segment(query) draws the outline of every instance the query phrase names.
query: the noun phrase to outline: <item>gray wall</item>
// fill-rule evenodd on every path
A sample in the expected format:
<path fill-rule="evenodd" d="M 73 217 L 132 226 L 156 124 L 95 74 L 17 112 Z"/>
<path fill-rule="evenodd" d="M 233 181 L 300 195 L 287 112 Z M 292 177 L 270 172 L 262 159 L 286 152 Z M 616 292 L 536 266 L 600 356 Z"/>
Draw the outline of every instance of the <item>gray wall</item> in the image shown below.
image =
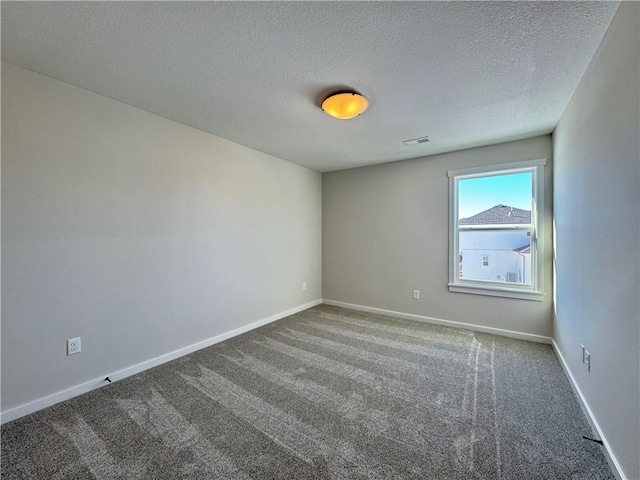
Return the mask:
<path fill-rule="evenodd" d="M 323 297 L 327 299 L 423 316 L 539 335 L 550 336 L 552 331 L 551 220 L 552 193 L 551 189 L 552 147 L 550 135 L 531 139 L 410 160 L 323 174 Z M 448 292 L 449 225 L 448 214 L 448 170 L 534 159 L 547 157 L 545 209 L 545 238 L 546 252 L 545 285 L 546 293 L 544 302 L 521 300 Z M 411 299 L 414 288 L 422 292 L 419 300 Z"/>
<path fill-rule="evenodd" d="M 321 297 L 321 174 L 58 81 L 3 62 L 2 71 L 2 409 L 7 409 L 206 339 Z M 83 353 L 66 357 L 65 340 L 81 335 Z"/>
<path fill-rule="evenodd" d="M 568 366 L 628 478 L 640 478 L 639 359 L 640 315 L 639 307 L 640 283 L 640 229 L 639 220 L 640 202 L 639 99 L 640 3 L 622 3 L 580 84 L 554 132 L 554 216 L 556 231 L 557 311 L 554 326 L 554 337 Z M 592 356 L 591 373 L 587 372 L 582 363 L 580 343 L 584 343 Z"/>

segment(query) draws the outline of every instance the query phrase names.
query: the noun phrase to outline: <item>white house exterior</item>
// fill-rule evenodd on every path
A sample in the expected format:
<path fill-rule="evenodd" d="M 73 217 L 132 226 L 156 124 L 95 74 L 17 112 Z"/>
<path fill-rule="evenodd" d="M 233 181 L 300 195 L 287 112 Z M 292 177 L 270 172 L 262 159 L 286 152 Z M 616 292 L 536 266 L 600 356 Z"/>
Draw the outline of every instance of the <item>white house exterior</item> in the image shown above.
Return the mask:
<path fill-rule="evenodd" d="M 482 226 L 493 225 L 531 225 L 531 212 L 503 205 L 498 205 L 490 209 L 468 218 L 459 220 L 459 249 L 461 258 L 460 262 L 459 277 L 462 279 L 525 284 L 531 284 L 531 266 L 530 233 L 526 231 L 511 231 L 481 230 Z"/>

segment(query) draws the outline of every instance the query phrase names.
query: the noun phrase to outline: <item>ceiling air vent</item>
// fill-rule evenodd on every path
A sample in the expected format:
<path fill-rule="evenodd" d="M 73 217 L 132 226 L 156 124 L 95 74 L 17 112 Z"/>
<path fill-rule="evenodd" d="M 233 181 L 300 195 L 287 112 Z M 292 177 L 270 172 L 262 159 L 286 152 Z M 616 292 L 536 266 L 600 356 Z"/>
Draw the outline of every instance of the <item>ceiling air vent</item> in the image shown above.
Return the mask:
<path fill-rule="evenodd" d="M 421 137 L 409 140 L 406 140 L 402 142 L 405 146 L 412 146 L 420 144 L 432 142 L 429 136 L 423 136 L 425 137 Z"/>

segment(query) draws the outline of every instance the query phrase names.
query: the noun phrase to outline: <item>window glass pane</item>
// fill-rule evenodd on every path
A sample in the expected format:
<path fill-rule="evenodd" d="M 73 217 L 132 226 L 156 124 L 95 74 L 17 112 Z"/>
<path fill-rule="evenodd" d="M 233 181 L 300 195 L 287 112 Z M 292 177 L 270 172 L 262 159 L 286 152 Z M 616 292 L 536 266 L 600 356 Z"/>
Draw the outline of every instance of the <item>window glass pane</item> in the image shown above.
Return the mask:
<path fill-rule="evenodd" d="M 460 226 L 469 225 L 522 224 L 530 224 L 531 220 L 532 200 L 532 172 L 526 172 L 464 179 L 458 180 L 458 218 Z"/>
<path fill-rule="evenodd" d="M 531 231 L 469 230 L 459 232 L 459 261 L 458 278 L 464 280 L 483 281 L 509 284 L 532 285 L 531 269 L 532 265 L 530 244 L 531 236 Z"/>
<path fill-rule="evenodd" d="M 450 204 L 450 237 L 449 290 L 454 292 L 479 294 L 533 300 L 542 300 L 544 293 L 544 276 L 539 272 L 544 257 L 543 244 L 536 243 L 538 238 L 544 238 L 540 214 L 544 198 L 543 185 L 545 159 L 477 168 L 473 167 L 448 172 L 450 193 L 455 195 Z"/>

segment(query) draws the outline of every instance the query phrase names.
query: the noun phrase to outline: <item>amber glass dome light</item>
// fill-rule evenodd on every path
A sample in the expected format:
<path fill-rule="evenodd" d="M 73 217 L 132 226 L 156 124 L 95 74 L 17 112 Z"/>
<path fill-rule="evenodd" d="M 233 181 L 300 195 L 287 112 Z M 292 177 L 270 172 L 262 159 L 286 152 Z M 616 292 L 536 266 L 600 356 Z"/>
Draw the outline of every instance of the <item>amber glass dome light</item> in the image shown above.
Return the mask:
<path fill-rule="evenodd" d="M 321 106 L 322 110 L 330 116 L 340 119 L 351 119 L 363 113 L 368 107 L 368 100 L 363 96 L 354 92 L 343 92 L 334 94 L 325 99 Z"/>

